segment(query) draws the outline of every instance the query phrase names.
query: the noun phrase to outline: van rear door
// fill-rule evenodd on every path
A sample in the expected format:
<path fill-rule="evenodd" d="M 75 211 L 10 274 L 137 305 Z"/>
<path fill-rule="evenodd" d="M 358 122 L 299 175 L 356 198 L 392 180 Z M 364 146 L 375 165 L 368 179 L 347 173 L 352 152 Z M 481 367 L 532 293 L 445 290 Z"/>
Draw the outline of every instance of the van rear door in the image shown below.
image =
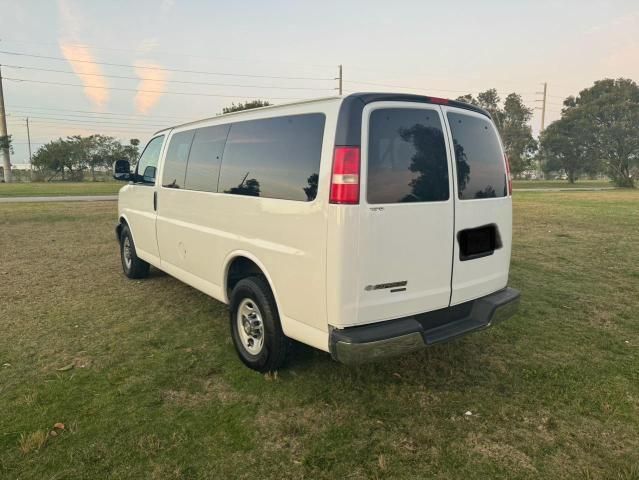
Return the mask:
<path fill-rule="evenodd" d="M 360 199 L 358 281 L 359 294 L 356 323 L 361 324 L 392 319 L 447 307 L 450 300 L 454 226 L 454 200 L 452 176 L 452 159 L 447 144 L 445 123 L 440 106 L 413 102 L 395 102 L 381 101 L 365 105 L 362 118 L 361 173 L 362 194 Z"/>
<path fill-rule="evenodd" d="M 511 249 L 512 223 L 512 202 L 505 155 L 496 129 L 492 121 L 483 114 L 455 107 L 442 106 L 443 111 L 453 152 L 456 183 L 453 268 L 452 281 L 451 306 L 481 297 L 501 289 L 507 286 Z"/>

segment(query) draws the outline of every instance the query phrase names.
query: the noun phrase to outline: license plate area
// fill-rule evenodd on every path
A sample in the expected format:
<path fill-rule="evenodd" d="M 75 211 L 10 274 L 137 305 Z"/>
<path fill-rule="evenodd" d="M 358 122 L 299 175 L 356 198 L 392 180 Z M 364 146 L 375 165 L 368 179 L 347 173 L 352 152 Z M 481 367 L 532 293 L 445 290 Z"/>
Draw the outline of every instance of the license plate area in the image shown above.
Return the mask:
<path fill-rule="evenodd" d="M 466 261 L 492 255 L 494 251 L 502 247 L 502 243 L 500 237 L 497 225 L 493 224 L 489 224 L 471 229 L 462 230 L 457 234 L 460 254 L 460 261 Z"/>

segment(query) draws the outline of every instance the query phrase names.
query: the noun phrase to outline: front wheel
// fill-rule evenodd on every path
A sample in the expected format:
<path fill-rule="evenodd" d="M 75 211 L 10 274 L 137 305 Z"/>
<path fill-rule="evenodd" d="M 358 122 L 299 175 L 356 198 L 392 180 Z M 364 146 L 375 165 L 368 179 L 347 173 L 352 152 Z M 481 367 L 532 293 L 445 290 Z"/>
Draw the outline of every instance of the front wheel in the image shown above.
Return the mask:
<path fill-rule="evenodd" d="M 138 257 L 136 251 L 132 235 L 128 226 L 129 225 L 124 225 L 121 232 L 120 239 L 120 245 L 121 261 L 124 274 L 129 278 L 134 279 L 144 278 L 148 276 L 150 265 L 146 262 Z"/>
<path fill-rule="evenodd" d="M 275 371 L 283 365 L 287 353 L 289 341 L 282 331 L 276 304 L 272 293 L 267 283 L 260 277 L 249 277 L 239 281 L 232 291 L 230 301 L 230 318 L 231 334 L 237 353 L 244 364 L 254 370 L 261 372 L 270 372 Z"/>

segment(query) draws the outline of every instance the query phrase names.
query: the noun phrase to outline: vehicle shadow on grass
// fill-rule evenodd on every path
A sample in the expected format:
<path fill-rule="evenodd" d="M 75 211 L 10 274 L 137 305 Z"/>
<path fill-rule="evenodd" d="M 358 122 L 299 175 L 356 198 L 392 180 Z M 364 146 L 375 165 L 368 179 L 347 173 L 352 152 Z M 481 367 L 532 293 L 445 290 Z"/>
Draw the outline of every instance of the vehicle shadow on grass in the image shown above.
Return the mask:
<path fill-rule="evenodd" d="M 345 365 L 333 360 L 330 354 L 294 341 L 287 362 L 282 372 L 285 377 L 290 370 L 302 376 L 317 375 L 344 378 L 353 387 L 382 387 L 396 384 L 400 382 L 405 385 L 427 385 L 432 388 L 438 386 L 448 389 L 456 385 L 467 387 L 493 383 L 506 372 L 505 364 L 494 351 L 500 349 L 499 345 L 486 338 L 464 338 L 428 347 L 416 352 L 371 362 L 354 365 Z"/>

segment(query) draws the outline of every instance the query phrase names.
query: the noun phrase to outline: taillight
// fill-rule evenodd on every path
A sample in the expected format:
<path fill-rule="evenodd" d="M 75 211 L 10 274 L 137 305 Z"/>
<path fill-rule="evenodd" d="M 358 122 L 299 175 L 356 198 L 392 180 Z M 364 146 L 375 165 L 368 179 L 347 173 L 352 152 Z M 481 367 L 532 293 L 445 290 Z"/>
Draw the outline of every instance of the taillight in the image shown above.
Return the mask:
<path fill-rule="evenodd" d="M 506 167 L 506 171 L 508 186 L 508 194 L 512 196 L 512 177 L 510 171 L 510 166 L 509 159 L 507 155 L 508 154 L 504 154 Z"/>
<path fill-rule="evenodd" d="M 331 180 L 330 197 L 329 202 L 335 204 L 359 204 L 359 195 L 360 151 L 360 147 L 344 146 L 336 146 L 335 148 Z"/>

